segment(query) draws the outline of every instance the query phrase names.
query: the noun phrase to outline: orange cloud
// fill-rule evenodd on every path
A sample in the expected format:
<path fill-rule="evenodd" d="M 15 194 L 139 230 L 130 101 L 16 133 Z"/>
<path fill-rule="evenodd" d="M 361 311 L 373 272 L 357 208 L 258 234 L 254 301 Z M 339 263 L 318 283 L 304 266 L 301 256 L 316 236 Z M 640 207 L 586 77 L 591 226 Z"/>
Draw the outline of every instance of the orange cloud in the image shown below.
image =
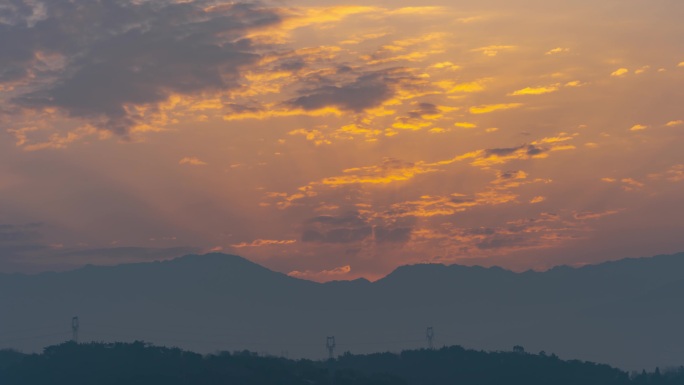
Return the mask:
<path fill-rule="evenodd" d="M 684 164 L 679 164 L 673 166 L 664 172 L 654 174 L 650 174 L 649 177 L 653 179 L 663 179 L 667 180 L 671 182 L 679 182 L 684 181 Z"/>
<path fill-rule="evenodd" d="M 183 157 L 179 162 L 180 165 L 184 165 L 201 166 L 207 165 L 207 163 L 203 161 L 196 157 Z"/>
<path fill-rule="evenodd" d="M 231 245 L 231 247 L 237 248 L 254 247 L 270 246 L 277 245 L 288 245 L 296 243 L 296 240 L 272 240 L 258 239 L 249 243 L 245 242 L 240 243 Z"/>
<path fill-rule="evenodd" d="M 317 271 L 307 270 L 303 271 L 299 271 L 295 270 L 288 273 L 289 276 L 304 279 L 316 281 L 326 281 L 337 278 L 347 276 L 351 271 L 351 265 L 346 265 L 327 270 Z"/>
<path fill-rule="evenodd" d="M 607 211 L 595 212 L 590 211 L 576 212 L 573 214 L 573 218 L 579 220 L 588 220 L 599 219 L 608 216 L 618 214 L 623 210 L 605 210 Z"/>

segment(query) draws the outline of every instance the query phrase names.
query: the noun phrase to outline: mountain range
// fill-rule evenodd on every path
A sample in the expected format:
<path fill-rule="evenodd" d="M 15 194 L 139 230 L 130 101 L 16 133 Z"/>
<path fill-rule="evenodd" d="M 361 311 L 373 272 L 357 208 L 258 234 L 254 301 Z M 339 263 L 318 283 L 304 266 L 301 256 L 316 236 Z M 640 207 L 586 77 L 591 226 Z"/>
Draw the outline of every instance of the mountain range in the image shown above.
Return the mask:
<path fill-rule="evenodd" d="M 435 347 L 456 344 L 475 349 L 506 351 L 517 345 L 535 353 L 542 351 L 565 358 L 607 363 L 627 370 L 684 365 L 684 253 L 610 262 L 576 268 L 562 266 L 543 272 L 530 271 L 518 273 L 495 267 L 490 268 L 432 264 L 403 266 L 378 281 L 359 280 L 318 283 L 295 278 L 268 269 L 235 255 L 215 254 L 191 255 L 167 261 L 109 266 L 87 266 L 73 271 L 32 275 L 0 274 L 0 347 L 31 351 L 72 338 L 71 317 L 79 317 L 78 341 L 144 341 L 202 352 L 249 350 L 285 356 L 315 358 L 327 357 L 326 337 L 335 336 L 335 355 L 345 352 L 364 353 L 426 347 L 426 328 L 433 327 Z"/>

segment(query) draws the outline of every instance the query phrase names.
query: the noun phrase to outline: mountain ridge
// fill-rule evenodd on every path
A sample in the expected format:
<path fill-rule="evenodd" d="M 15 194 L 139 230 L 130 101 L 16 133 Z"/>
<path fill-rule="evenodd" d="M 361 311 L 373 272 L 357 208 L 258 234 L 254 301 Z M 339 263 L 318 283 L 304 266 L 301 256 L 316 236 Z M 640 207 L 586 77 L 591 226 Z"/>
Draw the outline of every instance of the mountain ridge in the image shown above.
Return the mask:
<path fill-rule="evenodd" d="M 518 275 L 532 275 L 549 273 L 560 274 L 571 271 L 597 274 L 606 269 L 628 265 L 643 267 L 654 262 L 677 262 L 678 267 L 684 268 L 684 252 L 669 254 L 663 254 L 647 257 L 624 258 L 592 264 L 585 264 L 581 266 L 557 265 L 545 270 L 534 270 L 516 271 L 497 266 L 467 265 L 458 264 L 424 263 L 408 264 L 399 266 L 386 275 L 374 281 L 362 277 L 351 280 L 333 280 L 322 282 L 342 282 L 367 281 L 373 283 L 385 280 L 395 275 L 404 274 L 407 270 L 429 268 L 440 269 L 445 268 L 450 272 L 458 272 L 469 273 L 486 271 Z M 207 253 L 205 254 L 190 254 L 175 258 L 160 260 L 109 265 L 103 265 L 87 264 L 81 267 L 63 271 L 47 271 L 36 273 L 0 273 L 0 277 L 23 277 L 46 276 L 57 274 L 65 274 L 87 269 L 111 269 L 125 267 L 131 267 L 152 266 L 170 264 L 183 264 L 191 261 L 204 263 L 209 262 L 222 262 L 225 268 L 225 262 L 249 266 L 303 281 L 317 282 L 302 278 L 290 276 L 284 273 L 273 270 L 238 255 L 221 253 Z"/>
<path fill-rule="evenodd" d="M 81 321 L 80 337 L 85 341 L 142 340 L 163 344 L 172 344 L 207 353 L 218 349 L 264 348 L 273 351 L 285 348 L 295 356 L 318 357 L 325 354 L 324 336 L 336 335 L 339 348 L 364 353 L 425 345 L 425 327 L 433 326 L 439 343 L 458 344 L 479 349 L 498 350 L 522 343 L 533 351 L 554 351 L 563 357 L 585 359 L 631 369 L 684 364 L 684 338 L 678 330 L 684 321 L 684 309 L 676 305 L 684 295 L 684 253 L 614 262 L 577 268 L 559 268 L 541 272 L 514 272 L 496 267 L 426 264 L 403 266 L 376 282 L 363 280 L 317 283 L 276 272 L 238 256 L 216 253 L 207 255 L 191 255 L 167 261 L 105 266 L 89 266 L 67 272 L 32 275 L 0 276 L 0 308 L 5 309 L 0 327 L 0 347 L 15 347 L 32 350 L 70 338 L 70 318 L 78 315 Z M 42 328 L 55 333 L 53 338 L 29 330 Z"/>

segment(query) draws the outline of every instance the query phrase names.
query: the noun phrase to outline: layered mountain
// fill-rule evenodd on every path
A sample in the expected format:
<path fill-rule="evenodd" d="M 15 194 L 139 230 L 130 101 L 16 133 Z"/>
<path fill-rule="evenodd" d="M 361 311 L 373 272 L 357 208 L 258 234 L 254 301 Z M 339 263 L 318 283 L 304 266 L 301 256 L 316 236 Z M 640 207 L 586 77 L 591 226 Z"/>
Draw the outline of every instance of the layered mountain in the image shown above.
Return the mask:
<path fill-rule="evenodd" d="M 32 275 L 0 275 L 0 348 L 11 347 L 29 351 L 72 338 L 71 321 L 75 315 L 79 320 L 78 336 L 79 341 L 127 341 L 140 340 L 204 352 L 245 349 L 297 357 L 326 357 L 326 336 L 335 336 L 335 353 L 390 351 L 427 346 L 426 327 L 434 328 L 434 346 L 457 344 L 474 349 L 509 350 L 517 344 L 532 352 L 546 351 L 570 359 L 575 358 L 607 363 L 629 370 L 684 365 L 684 253 L 673 255 L 623 260 L 578 268 L 560 267 L 544 272 L 515 273 L 504 269 L 426 264 L 400 267 L 382 280 L 318 283 L 298 279 L 269 270 L 237 256 L 220 254 L 192 255 L 168 261 L 123 265 L 111 267 L 89 266 L 69 272 Z"/>

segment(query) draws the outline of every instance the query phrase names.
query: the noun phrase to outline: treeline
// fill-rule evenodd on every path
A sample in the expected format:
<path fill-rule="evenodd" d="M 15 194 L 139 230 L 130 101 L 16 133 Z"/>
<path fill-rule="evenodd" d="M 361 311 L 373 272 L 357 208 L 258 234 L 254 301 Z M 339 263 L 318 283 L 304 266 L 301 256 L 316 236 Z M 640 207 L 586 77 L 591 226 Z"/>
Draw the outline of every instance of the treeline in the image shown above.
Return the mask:
<path fill-rule="evenodd" d="M 214 385 L 218 384 L 263 385 L 279 384 L 298 385 L 422 385 L 435 384 L 502 385 L 675 385 L 684 384 L 684 368 L 632 374 L 605 365 L 579 361 L 564 361 L 553 355 L 512 352 L 486 352 L 467 350 L 457 346 L 433 350 L 410 350 L 399 354 L 385 353 L 366 355 L 354 355 L 346 353 L 334 360 L 327 361 L 293 360 L 277 357 L 266 357 L 245 351 L 204 355 L 173 348 L 153 346 L 142 342 L 126 343 L 98 343 L 78 344 L 71 342 L 46 348 L 42 354 L 24 354 L 9 350 L 0 351 L 0 384 L 5 385 L 162 385 Z"/>

